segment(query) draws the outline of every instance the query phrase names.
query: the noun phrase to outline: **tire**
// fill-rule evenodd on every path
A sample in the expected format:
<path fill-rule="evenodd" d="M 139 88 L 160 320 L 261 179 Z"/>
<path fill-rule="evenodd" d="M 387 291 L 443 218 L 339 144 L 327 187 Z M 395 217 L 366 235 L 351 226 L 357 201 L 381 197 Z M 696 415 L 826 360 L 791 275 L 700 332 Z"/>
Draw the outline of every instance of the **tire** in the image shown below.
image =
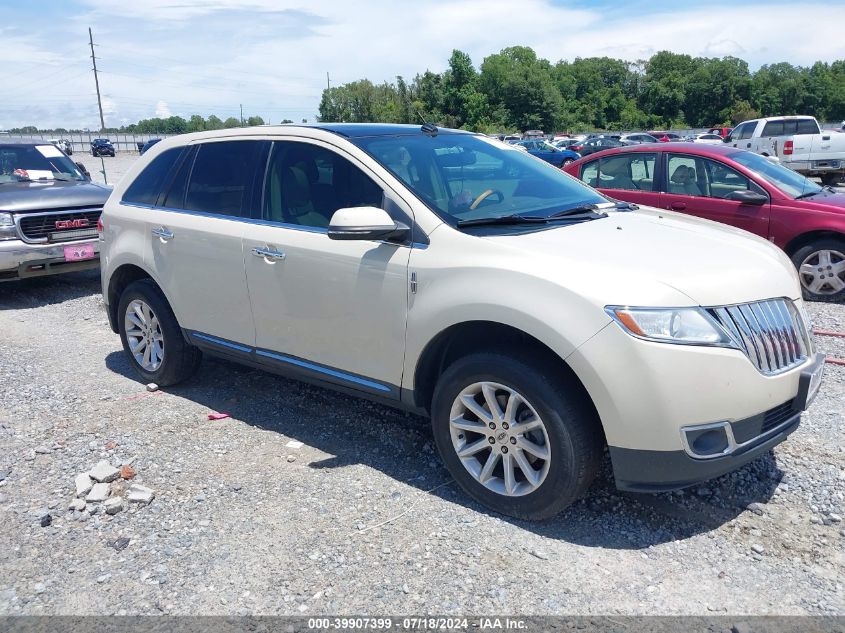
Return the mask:
<path fill-rule="evenodd" d="M 837 173 L 831 173 L 827 174 L 823 174 L 821 177 L 821 181 L 823 185 L 830 186 L 835 186 L 840 180 L 842 175 Z"/>
<path fill-rule="evenodd" d="M 494 353 L 480 353 L 461 358 L 448 367 L 438 380 L 432 404 L 432 423 L 435 442 L 449 473 L 471 497 L 496 512 L 521 519 L 539 520 L 554 516 L 583 495 L 595 477 L 603 450 L 603 436 L 593 408 L 560 379 L 560 368 Z M 483 424 L 481 418 L 463 404 L 468 396 L 488 416 Z M 489 416 L 491 408 L 486 393 L 492 393 L 501 417 Z M 541 428 L 518 432 L 535 418 L 539 418 Z M 510 492 L 505 472 L 506 463 L 513 464 Z M 515 397 L 518 404 L 510 417 L 506 403 Z M 520 456 L 533 473 L 531 482 L 520 464 Z M 490 460 L 495 464 L 489 477 L 484 473 Z M 542 451 L 549 455 L 546 461 L 538 456 Z M 459 450 L 473 451 L 461 458 Z M 488 426 L 492 419 L 495 429 Z M 512 424 L 505 424 L 509 416 Z"/>
<path fill-rule="evenodd" d="M 845 300 L 845 240 L 833 238 L 825 238 L 813 242 L 798 249 L 791 256 L 801 281 L 804 298 L 811 301 L 828 302 L 840 302 Z"/>
<path fill-rule="evenodd" d="M 574 161 L 573 159 L 567 158 L 568 159 L 564 159 L 561 165 L 561 169 L 562 169 L 566 167 Z"/>
<path fill-rule="evenodd" d="M 150 279 L 143 279 L 130 284 L 121 294 L 118 304 L 117 318 L 122 344 L 131 364 L 142 380 L 147 383 L 153 382 L 161 386 L 170 386 L 183 381 L 197 372 L 202 356 L 200 350 L 186 342 L 175 316 L 160 288 Z M 163 352 L 157 366 L 152 362 L 146 367 L 141 363 L 148 358 L 137 359 L 130 346 L 130 337 L 134 342 L 144 339 L 145 345 L 138 351 L 155 348 Z M 150 337 L 145 336 L 142 329 L 130 321 L 129 325 L 134 328 L 127 334 L 129 305 L 133 306 L 133 315 L 138 319 L 137 313 L 134 309 L 140 306 L 143 314 L 148 315 L 143 309 L 143 305 L 149 309 L 152 319 L 146 316 L 145 320 L 151 325 Z M 153 339 L 160 341 L 160 345 L 146 345 Z M 132 332 L 139 332 L 139 336 L 132 336 Z M 155 358 L 150 351 L 150 362 Z"/>

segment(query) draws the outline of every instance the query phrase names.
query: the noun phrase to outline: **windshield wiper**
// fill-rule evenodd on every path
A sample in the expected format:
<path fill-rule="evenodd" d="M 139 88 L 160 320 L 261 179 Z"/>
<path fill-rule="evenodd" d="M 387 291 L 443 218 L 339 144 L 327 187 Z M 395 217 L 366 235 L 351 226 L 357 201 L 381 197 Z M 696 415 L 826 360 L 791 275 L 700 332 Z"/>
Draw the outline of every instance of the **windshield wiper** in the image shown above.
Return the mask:
<path fill-rule="evenodd" d="M 546 223 L 549 219 L 545 217 L 528 216 L 524 216 L 517 214 L 510 215 L 460 220 L 456 223 L 458 227 L 490 225 L 505 225 L 539 223 Z"/>
<path fill-rule="evenodd" d="M 823 190 L 818 190 L 820 191 L 809 192 L 803 193 L 796 197 L 795 200 L 799 200 L 814 196 L 819 194 Z"/>
<path fill-rule="evenodd" d="M 539 224 L 545 224 L 557 221 L 576 221 L 596 219 L 607 216 L 606 214 L 598 212 L 591 206 L 589 207 L 585 206 L 566 210 L 547 216 L 524 216 L 516 214 L 495 217 L 461 220 L 456 223 L 458 227 L 493 225 Z"/>

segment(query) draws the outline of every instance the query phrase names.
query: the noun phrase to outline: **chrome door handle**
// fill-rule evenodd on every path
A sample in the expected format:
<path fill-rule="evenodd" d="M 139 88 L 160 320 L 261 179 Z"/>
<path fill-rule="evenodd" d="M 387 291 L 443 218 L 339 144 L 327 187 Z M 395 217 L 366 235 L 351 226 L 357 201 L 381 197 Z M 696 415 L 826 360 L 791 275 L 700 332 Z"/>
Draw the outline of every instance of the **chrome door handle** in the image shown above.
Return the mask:
<path fill-rule="evenodd" d="M 157 228 L 153 228 L 151 231 L 152 235 L 159 237 L 163 241 L 168 241 L 174 238 L 174 233 L 163 226 Z"/>
<path fill-rule="evenodd" d="M 256 247 L 251 250 L 255 256 L 264 258 L 270 260 L 279 261 L 284 260 L 286 256 L 285 253 L 267 248 Z"/>

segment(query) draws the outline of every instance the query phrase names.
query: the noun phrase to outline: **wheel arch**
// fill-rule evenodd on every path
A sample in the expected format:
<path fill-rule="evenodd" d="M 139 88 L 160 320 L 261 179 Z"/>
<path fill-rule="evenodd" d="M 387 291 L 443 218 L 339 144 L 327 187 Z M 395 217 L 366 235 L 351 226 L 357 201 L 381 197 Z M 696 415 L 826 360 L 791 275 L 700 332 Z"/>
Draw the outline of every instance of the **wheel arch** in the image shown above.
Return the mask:
<path fill-rule="evenodd" d="M 523 356 L 529 355 L 560 372 L 561 378 L 571 385 L 595 413 L 595 418 L 601 425 L 597 410 L 584 384 L 563 358 L 540 339 L 516 327 L 495 321 L 473 320 L 456 323 L 439 332 L 425 347 L 417 360 L 412 390 L 415 407 L 430 413 L 432 399 L 438 378 L 448 366 L 460 358 L 475 352 L 513 351 Z"/>
<path fill-rule="evenodd" d="M 130 284 L 142 279 L 149 279 L 161 289 L 161 287 L 149 272 L 137 264 L 131 263 L 124 263 L 117 267 L 112 273 L 109 279 L 106 298 L 109 322 L 111 328 L 115 333 L 119 333 L 118 318 L 117 311 L 120 298 L 123 292 Z"/>
<path fill-rule="evenodd" d="M 845 234 L 832 229 L 820 229 L 801 234 L 793 238 L 785 245 L 784 250 L 790 257 L 801 248 L 815 241 L 822 239 L 836 239 L 845 242 Z"/>

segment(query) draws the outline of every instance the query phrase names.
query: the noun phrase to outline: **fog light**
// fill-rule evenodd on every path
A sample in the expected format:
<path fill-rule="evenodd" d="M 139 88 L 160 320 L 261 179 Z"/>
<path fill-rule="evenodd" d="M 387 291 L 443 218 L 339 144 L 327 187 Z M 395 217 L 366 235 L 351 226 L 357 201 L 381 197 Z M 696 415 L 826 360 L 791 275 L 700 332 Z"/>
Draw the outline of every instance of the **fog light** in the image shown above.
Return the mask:
<path fill-rule="evenodd" d="M 693 457 L 700 458 L 713 458 L 728 454 L 734 449 L 734 441 L 729 422 L 718 423 L 682 428 L 681 432 L 686 452 Z"/>

